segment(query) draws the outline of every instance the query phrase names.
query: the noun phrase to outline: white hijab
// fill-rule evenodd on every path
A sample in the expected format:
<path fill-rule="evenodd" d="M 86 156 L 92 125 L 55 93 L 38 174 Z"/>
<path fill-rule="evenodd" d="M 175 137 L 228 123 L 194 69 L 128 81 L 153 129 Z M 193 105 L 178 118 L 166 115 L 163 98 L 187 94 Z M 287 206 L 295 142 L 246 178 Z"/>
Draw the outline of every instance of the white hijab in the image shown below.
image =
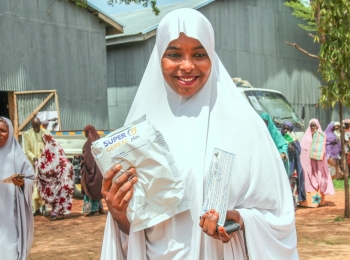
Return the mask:
<path fill-rule="evenodd" d="M 126 121 L 127 124 L 145 114 L 148 120 L 162 132 L 181 172 L 186 186 L 186 194 L 190 201 L 190 213 L 192 220 L 192 231 L 184 235 L 191 236 L 191 244 L 185 259 L 214 259 L 219 250 L 224 259 L 244 259 L 245 253 L 242 231 L 234 233 L 231 243 L 224 244 L 205 235 L 199 227 L 199 219 L 203 203 L 203 188 L 205 184 L 214 147 L 236 154 L 236 158 L 229 197 L 229 209 L 237 209 L 244 220 L 248 251 L 251 259 L 298 259 L 293 203 L 289 183 L 279 154 L 263 122 L 238 90 L 214 50 L 214 32 L 210 23 L 202 14 L 192 9 L 178 9 L 166 15 L 159 24 L 155 46 Z M 211 74 L 207 82 L 199 92 L 187 99 L 176 94 L 165 82 L 161 70 L 161 59 L 166 48 L 171 41 L 178 38 L 180 33 L 199 40 L 206 50 L 212 63 Z M 101 259 L 122 259 L 126 256 L 121 253 L 126 244 L 119 238 L 125 238 L 109 215 L 107 221 Z M 146 259 L 147 247 L 147 239 L 144 231 L 132 233 L 127 238 L 129 242 L 128 259 Z M 168 226 L 176 229 L 181 227 Z"/>
<path fill-rule="evenodd" d="M 0 255 L 0 259 L 25 259 L 29 256 L 29 252 L 31 247 L 34 233 L 34 227 L 31 201 L 34 173 L 32 166 L 27 159 L 21 147 L 15 138 L 12 124 L 9 119 L 2 117 L 7 122 L 9 133 L 8 139 L 4 146 L 0 148 L 0 163 L 1 167 L 0 174 L 0 181 L 15 173 L 26 174 L 24 181 L 25 181 L 23 190 L 19 187 L 12 184 L 7 184 L 0 182 Z"/>

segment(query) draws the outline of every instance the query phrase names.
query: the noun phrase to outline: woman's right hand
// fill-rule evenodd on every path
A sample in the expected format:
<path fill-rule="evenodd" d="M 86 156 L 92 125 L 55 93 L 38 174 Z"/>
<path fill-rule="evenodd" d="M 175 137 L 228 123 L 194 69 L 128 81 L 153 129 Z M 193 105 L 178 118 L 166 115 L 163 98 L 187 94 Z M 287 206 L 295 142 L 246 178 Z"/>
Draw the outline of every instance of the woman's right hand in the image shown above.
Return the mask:
<path fill-rule="evenodd" d="M 117 164 L 110 168 L 107 172 L 103 178 L 102 187 L 101 193 L 105 200 L 110 213 L 117 222 L 119 227 L 125 234 L 129 234 L 130 228 L 130 223 L 127 218 L 126 214 L 126 210 L 131 199 L 132 198 L 134 189 L 133 186 L 138 180 L 136 176 L 135 177 L 136 169 L 132 167 L 127 170 L 116 179 L 113 178 L 117 175 L 121 168 L 121 164 Z"/>

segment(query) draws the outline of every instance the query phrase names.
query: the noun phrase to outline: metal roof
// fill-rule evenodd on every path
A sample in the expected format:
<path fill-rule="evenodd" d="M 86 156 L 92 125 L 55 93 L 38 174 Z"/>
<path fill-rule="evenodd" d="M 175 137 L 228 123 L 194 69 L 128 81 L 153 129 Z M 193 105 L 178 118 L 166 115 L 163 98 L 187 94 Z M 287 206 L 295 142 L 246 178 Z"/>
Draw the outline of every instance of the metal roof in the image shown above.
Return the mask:
<path fill-rule="evenodd" d="M 95 15 L 100 19 L 100 21 L 104 23 L 106 28 L 106 35 L 112 35 L 119 34 L 124 32 L 124 28 L 123 30 L 124 25 L 119 21 L 105 12 L 95 5 L 88 0 L 87 0 L 87 4 L 88 4 L 87 10 L 94 14 Z"/>
<path fill-rule="evenodd" d="M 107 45 L 113 45 L 130 42 L 143 41 L 155 35 L 159 23 L 164 16 L 170 12 L 177 9 L 182 8 L 189 8 L 198 9 L 216 0 L 191 0 L 183 2 L 158 6 L 160 10 L 160 14 L 157 16 L 153 13 L 151 8 L 147 8 L 119 14 L 111 15 L 124 25 L 124 33 L 116 35 L 111 35 L 106 37 Z"/>

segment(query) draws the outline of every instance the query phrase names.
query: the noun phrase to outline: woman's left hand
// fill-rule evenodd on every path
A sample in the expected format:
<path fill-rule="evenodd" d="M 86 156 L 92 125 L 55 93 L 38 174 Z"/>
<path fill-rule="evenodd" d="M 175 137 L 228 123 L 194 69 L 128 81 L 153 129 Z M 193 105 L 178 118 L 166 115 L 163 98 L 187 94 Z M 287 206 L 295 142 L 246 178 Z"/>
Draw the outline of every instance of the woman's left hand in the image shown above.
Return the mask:
<path fill-rule="evenodd" d="M 221 240 L 224 244 L 230 241 L 231 237 L 231 235 L 226 233 L 224 227 L 220 226 L 218 227 L 218 231 L 216 231 L 216 229 L 217 223 L 219 219 L 219 213 L 212 209 L 204 214 L 201 218 L 200 221 L 199 226 L 202 228 L 203 232 L 215 239 Z M 242 218 L 239 212 L 235 210 L 228 210 L 226 216 L 226 220 L 232 220 L 239 224 L 241 228 L 241 230 L 244 230 L 244 223 Z"/>
<path fill-rule="evenodd" d="M 18 178 L 13 178 L 12 181 L 14 185 L 21 187 L 23 187 L 24 183 L 24 179 Z"/>

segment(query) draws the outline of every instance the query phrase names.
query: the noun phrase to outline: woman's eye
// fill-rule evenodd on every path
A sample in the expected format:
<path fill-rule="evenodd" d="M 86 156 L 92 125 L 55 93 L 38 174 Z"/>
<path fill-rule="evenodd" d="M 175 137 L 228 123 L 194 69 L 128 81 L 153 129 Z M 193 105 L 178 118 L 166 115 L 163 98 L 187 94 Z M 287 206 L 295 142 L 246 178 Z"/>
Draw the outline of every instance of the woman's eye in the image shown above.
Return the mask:
<path fill-rule="evenodd" d="M 203 53 L 197 53 L 193 56 L 195 57 L 200 58 L 207 56 L 207 54 Z"/>
<path fill-rule="evenodd" d="M 167 56 L 171 58 L 176 58 L 181 56 L 177 53 L 168 53 Z"/>

